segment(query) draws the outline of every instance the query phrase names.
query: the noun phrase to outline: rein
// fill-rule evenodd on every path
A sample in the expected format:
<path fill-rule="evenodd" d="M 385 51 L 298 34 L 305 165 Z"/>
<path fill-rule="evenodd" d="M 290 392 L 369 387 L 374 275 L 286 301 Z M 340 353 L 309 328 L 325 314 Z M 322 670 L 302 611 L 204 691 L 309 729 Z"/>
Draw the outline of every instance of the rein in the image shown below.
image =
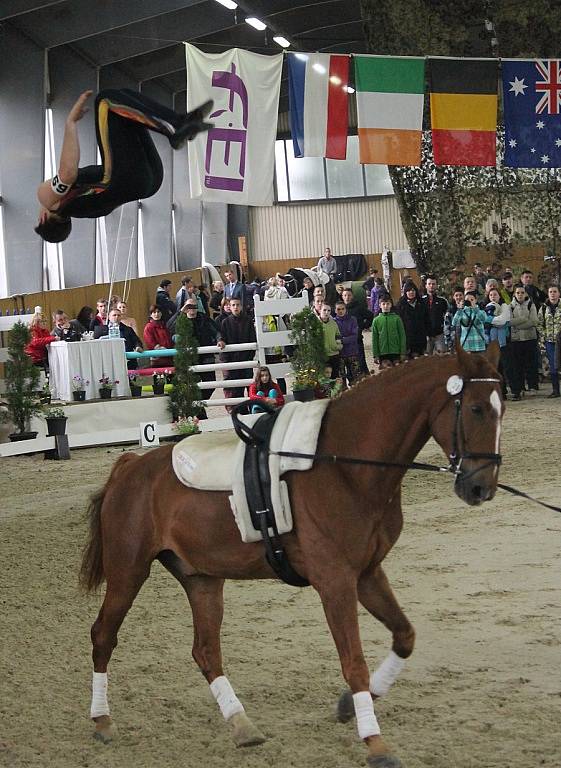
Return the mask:
<path fill-rule="evenodd" d="M 461 476 L 468 477 L 475 472 L 464 473 L 460 467 L 460 463 L 455 467 L 451 465 L 444 467 L 436 465 L 418 462 L 404 463 L 374 460 L 365 459 L 327 454 L 308 454 L 296 452 L 280 451 L 270 451 L 269 454 L 281 457 L 311 459 L 318 462 L 346 464 L 368 466 L 395 468 L 453 474 L 456 478 Z M 497 487 L 513 495 L 524 498 L 553 511 L 561 513 L 561 507 L 555 506 L 539 500 L 513 487 L 497 482 Z M 481 456 L 479 457 L 494 456 L 494 454 L 469 454 L 470 457 Z M 498 462 L 490 461 L 486 466 Z M 479 467 L 477 471 L 485 467 Z"/>

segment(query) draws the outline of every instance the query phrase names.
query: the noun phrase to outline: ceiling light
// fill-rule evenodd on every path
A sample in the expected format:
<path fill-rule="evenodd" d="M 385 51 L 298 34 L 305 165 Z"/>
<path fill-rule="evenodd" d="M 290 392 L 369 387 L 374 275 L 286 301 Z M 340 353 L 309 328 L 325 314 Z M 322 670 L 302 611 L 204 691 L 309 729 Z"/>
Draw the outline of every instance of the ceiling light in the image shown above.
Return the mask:
<path fill-rule="evenodd" d="M 264 31 L 268 26 L 259 19 L 255 17 L 247 17 L 244 21 L 259 31 Z"/>
<path fill-rule="evenodd" d="M 215 0 L 219 3 L 228 9 L 233 10 L 237 9 L 237 3 L 232 0 Z"/>
<path fill-rule="evenodd" d="M 273 37 L 273 41 L 277 43 L 280 47 L 286 48 L 290 47 L 291 43 L 284 37 L 279 35 L 277 35 Z"/>
<path fill-rule="evenodd" d="M 350 94 L 355 93 L 355 89 L 351 86 L 345 86 L 346 91 Z"/>
<path fill-rule="evenodd" d="M 315 62 L 312 66 L 313 69 L 320 74 L 325 74 L 327 71 L 325 67 L 321 64 L 319 62 Z"/>

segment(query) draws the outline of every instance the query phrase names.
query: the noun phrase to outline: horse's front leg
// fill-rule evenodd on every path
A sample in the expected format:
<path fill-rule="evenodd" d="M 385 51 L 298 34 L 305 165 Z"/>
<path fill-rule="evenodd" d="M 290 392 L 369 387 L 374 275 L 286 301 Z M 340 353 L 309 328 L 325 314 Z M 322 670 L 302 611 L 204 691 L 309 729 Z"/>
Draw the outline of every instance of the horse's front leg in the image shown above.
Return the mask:
<path fill-rule="evenodd" d="M 168 561 L 166 566 L 178 579 L 184 588 L 192 609 L 194 630 L 193 657 L 210 686 L 210 690 L 218 705 L 225 720 L 232 726 L 234 742 L 238 746 L 251 746 L 265 742 L 265 737 L 248 717 L 230 682 L 223 672 L 220 642 L 220 632 L 223 614 L 223 579 L 206 576 L 185 576 L 178 567 L 172 568 Z"/>
<path fill-rule="evenodd" d="M 415 639 L 415 630 L 398 604 L 381 565 L 377 565 L 362 573 L 358 582 L 358 599 L 368 612 L 385 625 L 392 634 L 392 649 L 387 657 L 370 676 L 369 689 L 374 698 L 386 695 L 404 667 L 405 661 L 412 653 Z M 337 712 L 338 718 L 341 722 L 348 722 L 354 715 L 351 692 L 347 691 L 340 696 Z"/>
<path fill-rule="evenodd" d="M 350 575 L 345 581 L 334 580 L 332 571 L 321 585 L 315 586 L 321 598 L 327 620 L 339 654 L 343 674 L 351 690 L 359 737 L 365 741 L 368 747 L 368 764 L 374 768 L 398 768 L 402 765 L 399 760 L 391 755 L 390 750 L 383 740 L 374 710 L 373 701 L 369 688 L 369 672 L 363 653 L 360 640 L 357 609 L 357 585 Z"/>

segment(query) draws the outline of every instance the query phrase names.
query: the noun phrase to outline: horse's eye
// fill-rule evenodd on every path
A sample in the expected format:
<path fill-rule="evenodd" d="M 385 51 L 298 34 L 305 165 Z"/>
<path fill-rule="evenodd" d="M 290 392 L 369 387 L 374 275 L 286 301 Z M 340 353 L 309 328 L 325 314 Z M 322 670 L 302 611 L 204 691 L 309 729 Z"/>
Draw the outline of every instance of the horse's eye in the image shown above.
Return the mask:
<path fill-rule="evenodd" d="M 478 415 L 481 415 L 483 411 L 482 407 L 479 405 L 473 405 L 471 406 L 471 410 L 474 414 Z"/>

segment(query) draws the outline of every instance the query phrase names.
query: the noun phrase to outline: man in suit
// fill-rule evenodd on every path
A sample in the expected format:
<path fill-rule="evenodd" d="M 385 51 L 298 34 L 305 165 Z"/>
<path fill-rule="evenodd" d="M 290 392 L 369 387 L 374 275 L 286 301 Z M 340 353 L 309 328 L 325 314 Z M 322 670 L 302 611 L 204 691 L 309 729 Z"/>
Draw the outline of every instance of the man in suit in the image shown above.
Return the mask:
<path fill-rule="evenodd" d="M 107 325 L 99 325 L 95 328 L 94 335 L 95 340 L 103 337 L 114 338 L 123 338 L 125 342 L 125 350 L 128 352 L 136 351 L 140 352 L 143 351 L 142 342 L 132 328 L 121 322 L 121 312 L 116 308 L 109 311 L 108 321 Z M 130 369 L 137 369 L 137 359 L 127 360 L 127 367 Z"/>
<path fill-rule="evenodd" d="M 225 279 L 224 290 L 224 298 L 232 299 L 233 298 L 239 299 L 241 303 L 242 311 L 248 309 L 245 307 L 246 301 L 246 295 L 244 285 L 237 278 L 235 272 L 231 270 L 227 270 L 224 274 Z"/>

